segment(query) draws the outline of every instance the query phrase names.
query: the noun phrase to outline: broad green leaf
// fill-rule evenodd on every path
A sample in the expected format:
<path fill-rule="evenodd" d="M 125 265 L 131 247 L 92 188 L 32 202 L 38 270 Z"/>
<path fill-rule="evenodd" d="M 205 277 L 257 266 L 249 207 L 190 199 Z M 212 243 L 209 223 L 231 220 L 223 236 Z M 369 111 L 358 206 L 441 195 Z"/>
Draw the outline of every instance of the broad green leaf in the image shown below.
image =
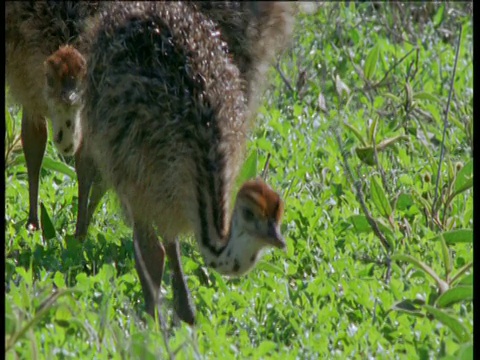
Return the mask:
<path fill-rule="evenodd" d="M 413 198 L 410 194 L 402 193 L 398 196 L 398 198 L 396 204 L 396 208 L 399 210 L 408 210 L 414 203 Z"/>
<path fill-rule="evenodd" d="M 467 275 L 460 280 L 459 279 L 458 285 L 473 285 L 473 273 Z"/>
<path fill-rule="evenodd" d="M 473 348 L 473 343 L 468 343 L 463 345 L 455 352 L 455 356 L 454 359 L 457 360 L 470 360 L 474 359 Z"/>
<path fill-rule="evenodd" d="M 61 161 L 57 161 L 47 157 L 46 156 L 43 160 L 43 164 L 42 166 L 46 169 L 47 169 L 61 173 L 68 176 L 72 179 L 76 179 L 76 173 L 74 168 Z"/>
<path fill-rule="evenodd" d="M 253 150 L 246 160 L 243 165 L 237 180 L 237 184 L 241 185 L 242 184 L 246 181 L 250 179 L 255 178 L 257 175 L 257 158 L 258 158 L 256 150 Z"/>
<path fill-rule="evenodd" d="M 75 288 L 80 291 L 87 291 L 90 287 L 94 285 L 95 281 L 95 280 L 90 277 L 85 273 L 79 273 L 76 277 L 76 283 Z"/>
<path fill-rule="evenodd" d="M 408 140 L 409 138 L 408 136 L 404 135 L 397 135 L 397 136 L 390 138 L 388 138 L 382 141 L 376 145 L 377 151 L 382 151 L 389 147 L 393 145 L 397 142 L 401 140 Z"/>
<path fill-rule="evenodd" d="M 368 165 L 375 165 L 374 158 L 374 151 L 373 146 L 369 145 L 370 146 L 359 147 L 355 148 L 356 153 L 360 160 Z M 386 139 L 376 145 L 377 152 L 380 153 L 400 140 L 408 140 L 408 136 L 404 135 L 400 135 L 392 138 Z"/>
<path fill-rule="evenodd" d="M 369 233 L 373 231 L 365 215 L 352 215 L 347 219 L 347 223 L 352 224 L 354 229 L 357 234 L 364 233 Z M 393 238 L 393 232 L 386 224 L 382 223 L 381 219 L 377 219 L 377 224 L 379 228 L 384 234 L 389 236 Z"/>
<path fill-rule="evenodd" d="M 353 13 L 355 13 L 356 9 L 355 2 L 349 2 L 349 10 Z"/>
<path fill-rule="evenodd" d="M 450 328 L 460 342 L 464 343 L 470 341 L 472 337 L 470 331 L 465 324 L 464 324 L 457 318 L 443 310 L 438 309 L 426 304 L 424 308 L 439 321 L 445 325 Z"/>
<path fill-rule="evenodd" d="M 442 235 L 446 243 L 450 245 L 452 244 L 459 243 L 473 243 L 473 230 L 471 229 L 458 229 L 456 230 L 448 231 L 441 234 L 431 239 L 431 241 L 440 241 Z"/>
<path fill-rule="evenodd" d="M 20 276 L 24 279 L 21 281 L 30 287 L 32 286 L 33 282 L 33 274 L 31 270 L 32 269 L 27 269 L 23 267 L 18 267 L 16 271 L 18 276 Z"/>
<path fill-rule="evenodd" d="M 96 276 L 99 280 L 103 280 L 106 283 L 112 279 L 116 276 L 116 271 L 115 267 L 111 264 L 104 264 L 101 268 Z"/>
<path fill-rule="evenodd" d="M 459 187 L 458 186 L 458 191 L 455 191 L 453 195 L 453 197 L 454 197 L 467 190 L 473 187 L 473 177 L 468 179 L 461 185 L 463 186 Z"/>
<path fill-rule="evenodd" d="M 76 173 L 74 168 L 63 162 L 51 159 L 52 158 L 45 157 L 42 162 L 42 166 L 46 169 L 58 172 L 68 176 L 72 179 L 77 179 Z M 15 164 L 26 164 L 24 154 L 21 154 L 15 158 Z"/>
<path fill-rule="evenodd" d="M 440 293 L 443 293 L 449 289 L 449 285 L 438 276 L 433 269 L 421 261 L 410 255 L 404 254 L 396 254 L 391 257 L 391 260 L 396 261 L 394 260 L 407 262 L 413 265 L 422 270 L 432 277 L 436 281 L 438 288 L 439 286 Z"/>
<path fill-rule="evenodd" d="M 442 307 L 446 307 L 458 302 L 463 301 L 471 301 L 473 298 L 473 286 L 464 286 L 460 285 L 455 287 L 448 290 L 437 298 L 436 302 L 437 306 Z"/>
<path fill-rule="evenodd" d="M 226 284 L 224 280 L 221 275 L 214 271 L 211 272 L 211 273 L 215 278 L 216 283 L 217 285 L 223 292 L 228 293 L 229 291 L 229 289 Z"/>
<path fill-rule="evenodd" d="M 371 79 L 374 74 L 376 69 L 380 51 L 379 45 L 377 44 L 372 48 L 367 56 L 365 63 L 364 72 L 365 78 L 367 79 Z"/>
<path fill-rule="evenodd" d="M 438 103 L 440 103 L 440 99 L 434 95 L 430 93 L 426 92 L 418 92 L 413 95 L 413 99 L 418 100 L 426 100 Z"/>
<path fill-rule="evenodd" d="M 450 253 L 449 249 L 444 238 L 442 236 L 440 239 L 440 243 L 442 251 L 443 260 L 445 271 L 445 276 L 447 279 L 450 275 L 452 268 L 452 257 Z"/>
<path fill-rule="evenodd" d="M 45 240 L 49 240 L 55 237 L 56 237 L 56 232 L 50 217 L 43 203 L 40 203 L 41 216 L 40 216 L 42 232 L 43 236 Z"/>
<path fill-rule="evenodd" d="M 354 215 L 349 217 L 347 221 L 352 224 L 357 234 L 358 233 L 367 233 L 372 231 L 371 227 L 367 219 L 364 215 Z"/>
<path fill-rule="evenodd" d="M 456 274 L 451 277 L 451 284 L 455 284 L 457 282 L 461 282 L 458 284 L 471 285 L 473 284 L 473 281 L 471 277 L 469 280 L 469 276 L 473 276 L 473 274 L 468 275 L 464 276 L 465 273 L 470 270 L 473 266 L 473 261 L 470 261 L 462 266 L 457 272 Z"/>
<path fill-rule="evenodd" d="M 361 135 L 360 131 L 356 129 L 353 125 L 350 124 L 345 121 L 344 123 L 343 123 L 346 128 L 353 132 L 353 133 L 359 140 L 361 142 L 363 146 L 367 146 L 368 145 L 366 141 L 364 140 L 362 135 Z"/>
<path fill-rule="evenodd" d="M 387 218 L 391 216 L 392 209 L 383 188 L 377 180 L 375 176 L 371 176 L 371 183 L 372 199 L 377 209 L 381 215 Z"/>
<path fill-rule="evenodd" d="M 423 312 L 422 311 L 421 307 L 424 303 L 417 300 L 411 300 L 407 299 L 401 301 L 394 304 L 390 310 L 391 311 L 397 311 L 409 314 L 415 316 L 419 317 L 423 317 L 425 316 Z"/>
<path fill-rule="evenodd" d="M 433 19 L 434 27 L 436 28 L 440 26 L 443 21 L 445 17 L 445 4 L 442 4 L 439 9 L 436 13 Z"/>
<path fill-rule="evenodd" d="M 259 261 L 258 266 L 257 264 L 257 269 L 262 270 L 263 270 L 279 275 L 283 276 L 286 273 L 280 267 L 269 262 L 265 261 L 261 260 L 263 261 Z"/>
<path fill-rule="evenodd" d="M 374 120 L 372 122 L 369 128 L 369 137 L 370 143 L 374 144 L 374 136 L 376 132 L 378 123 L 378 117 L 376 116 Z"/>
<path fill-rule="evenodd" d="M 57 271 L 58 272 L 55 272 L 54 278 L 53 280 L 55 285 L 59 288 L 65 288 L 65 279 L 63 274 Z"/>
<path fill-rule="evenodd" d="M 405 85 L 405 89 L 407 98 L 407 102 L 409 106 L 412 106 L 413 100 L 413 91 L 411 86 L 409 82 L 406 82 Z"/>
<path fill-rule="evenodd" d="M 56 308 L 55 315 L 55 321 L 57 325 L 64 327 L 68 327 L 69 325 L 69 321 L 72 317 L 72 313 L 66 305 L 61 304 Z"/>
<path fill-rule="evenodd" d="M 389 93 L 384 93 L 383 96 L 392 100 L 397 103 L 400 103 L 402 100 L 397 96 L 393 94 Z"/>
<path fill-rule="evenodd" d="M 261 358 L 275 350 L 278 346 L 275 342 L 268 340 L 264 340 L 258 347 L 255 352 L 255 356 L 260 359 Z"/>
<path fill-rule="evenodd" d="M 457 174 L 456 177 L 454 188 L 454 192 L 457 194 L 466 190 L 472 187 L 473 185 L 473 160 L 470 160 L 468 163 L 463 166 Z"/>
<path fill-rule="evenodd" d="M 370 166 L 371 166 L 375 165 L 374 156 L 374 151 L 372 146 L 367 146 L 369 147 L 357 147 L 356 146 L 355 151 L 359 159 L 364 163 Z"/>

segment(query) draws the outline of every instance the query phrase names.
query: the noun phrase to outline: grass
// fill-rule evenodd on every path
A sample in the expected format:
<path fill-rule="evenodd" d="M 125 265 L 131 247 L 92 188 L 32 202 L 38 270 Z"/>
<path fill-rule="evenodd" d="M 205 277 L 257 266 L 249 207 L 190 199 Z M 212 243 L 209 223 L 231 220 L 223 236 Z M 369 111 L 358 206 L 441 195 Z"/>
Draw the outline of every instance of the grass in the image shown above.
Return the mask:
<path fill-rule="evenodd" d="M 105 359 L 208 358 L 289 359 L 344 358 L 409 359 L 473 359 L 473 67 L 472 14 L 467 3 L 427 4 L 323 3 L 317 12 L 300 16 L 292 49 L 284 54 L 271 74 L 271 80 L 252 135 L 242 178 L 261 173 L 267 154 L 271 154 L 268 181 L 285 196 L 286 208 L 283 230 L 288 242 L 288 253 L 270 252 L 253 272 L 241 279 L 226 279 L 205 267 L 192 239 L 182 242 L 182 260 L 198 313 L 195 329 L 183 324 L 172 326 L 172 294 L 168 266 L 163 289 L 167 330 L 144 315 L 141 287 L 135 272 L 131 229 L 123 222 L 115 195 L 109 192 L 96 214 L 87 240 L 81 245 L 73 237 L 77 205 L 76 183 L 71 162 L 63 162 L 49 142 L 41 176 L 40 194 L 44 232 L 28 233 L 26 229 L 28 198 L 26 167 L 19 143 L 21 109 L 6 101 L 6 129 L 5 327 L 6 359 L 76 358 Z"/>

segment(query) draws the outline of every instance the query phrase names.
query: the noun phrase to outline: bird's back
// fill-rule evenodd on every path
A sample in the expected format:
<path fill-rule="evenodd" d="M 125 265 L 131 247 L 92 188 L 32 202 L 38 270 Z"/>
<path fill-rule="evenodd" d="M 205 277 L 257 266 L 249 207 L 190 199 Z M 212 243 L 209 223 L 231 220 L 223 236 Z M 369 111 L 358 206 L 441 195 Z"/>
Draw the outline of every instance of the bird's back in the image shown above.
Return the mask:
<path fill-rule="evenodd" d="M 111 6 L 110 10 L 101 16 L 89 35 L 87 83 L 83 121 L 86 147 L 91 151 L 107 181 L 116 189 L 121 199 L 128 202 L 135 213 L 145 219 L 156 220 L 161 232 L 175 234 L 190 226 L 196 217 L 199 192 L 208 192 L 210 201 L 220 204 L 217 212 L 222 213 L 228 205 L 228 199 L 243 151 L 245 141 L 244 100 L 238 70 L 231 62 L 213 23 L 191 7 L 179 2 L 138 2 Z"/>

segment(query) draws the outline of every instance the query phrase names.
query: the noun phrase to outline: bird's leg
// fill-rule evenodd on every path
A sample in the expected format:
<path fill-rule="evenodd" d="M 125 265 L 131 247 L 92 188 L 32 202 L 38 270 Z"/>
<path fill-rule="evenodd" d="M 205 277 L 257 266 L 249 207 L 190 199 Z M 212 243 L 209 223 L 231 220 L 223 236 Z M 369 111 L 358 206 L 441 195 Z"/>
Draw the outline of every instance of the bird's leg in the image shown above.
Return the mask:
<path fill-rule="evenodd" d="M 39 229 L 38 212 L 38 200 L 39 178 L 41 166 L 47 142 L 47 127 L 45 119 L 39 116 L 32 116 L 24 107 L 22 117 L 21 136 L 22 144 L 26 162 L 27 168 L 29 191 L 29 215 L 27 224 L 27 228 L 34 230 Z"/>
<path fill-rule="evenodd" d="M 77 174 L 78 184 L 78 209 L 75 236 L 78 240 L 83 240 L 87 234 L 90 217 L 88 211 L 88 204 L 90 191 L 97 172 L 92 160 L 86 153 L 84 147 L 80 146 L 75 155 L 75 166 Z"/>
<path fill-rule="evenodd" d="M 107 186 L 106 185 L 102 180 L 97 177 L 98 181 L 94 181 L 92 185 L 92 187 L 89 199 L 88 209 L 87 228 L 90 223 L 94 213 L 98 205 L 105 194 L 107 190 Z"/>
<path fill-rule="evenodd" d="M 153 318 L 156 306 L 159 300 L 159 293 L 163 275 L 165 256 L 165 249 L 159 241 L 155 233 L 153 226 L 149 224 L 148 225 L 140 221 L 134 221 L 134 250 L 136 267 L 141 283 L 145 300 L 146 310 Z"/>
<path fill-rule="evenodd" d="M 193 326 L 195 322 L 195 307 L 191 299 L 191 295 L 186 283 L 181 263 L 179 244 L 177 238 L 173 241 L 167 241 L 165 244 L 165 249 L 169 262 L 172 273 L 172 283 L 174 299 L 174 307 L 176 312 L 180 319 Z"/>

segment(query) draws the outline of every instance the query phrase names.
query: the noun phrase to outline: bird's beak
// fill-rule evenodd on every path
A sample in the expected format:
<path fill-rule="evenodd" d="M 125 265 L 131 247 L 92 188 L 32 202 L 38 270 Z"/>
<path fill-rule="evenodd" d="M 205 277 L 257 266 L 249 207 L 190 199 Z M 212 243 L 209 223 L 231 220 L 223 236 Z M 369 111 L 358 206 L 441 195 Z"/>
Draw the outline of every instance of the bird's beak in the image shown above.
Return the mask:
<path fill-rule="evenodd" d="M 280 232 L 279 226 L 276 222 L 272 221 L 268 221 L 268 230 L 266 239 L 265 239 L 268 244 L 272 245 L 272 246 L 280 249 L 286 251 L 286 243 L 284 238 Z"/>
<path fill-rule="evenodd" d="M 71 105 L 75 104 L 78 101 L 79 97 L 78 92 L 74 90 L 66 90 L 61 93 L 62 99 L 66 104 Z"/>

